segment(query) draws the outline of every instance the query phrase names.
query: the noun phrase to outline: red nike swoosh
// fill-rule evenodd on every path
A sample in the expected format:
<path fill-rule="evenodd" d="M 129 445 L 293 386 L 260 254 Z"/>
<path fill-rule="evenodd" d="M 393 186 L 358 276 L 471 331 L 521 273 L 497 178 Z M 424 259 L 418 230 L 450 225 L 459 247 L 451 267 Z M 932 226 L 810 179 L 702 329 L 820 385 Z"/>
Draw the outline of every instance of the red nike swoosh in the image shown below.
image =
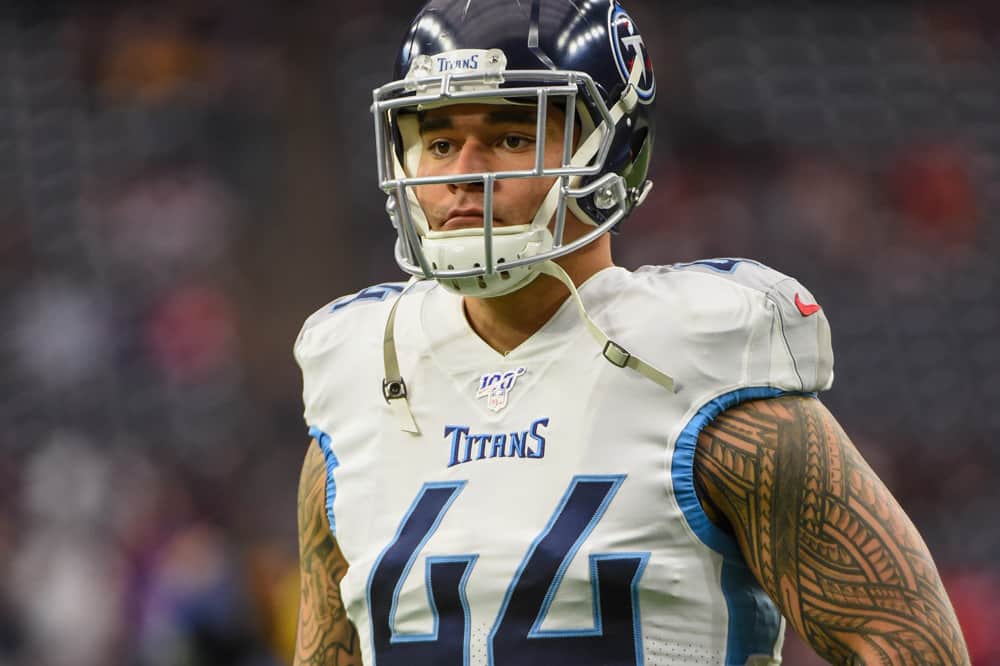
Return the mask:
<path fill-rule="evenodd" d="M 818 303 L 805 303 L 801 300 L 800 296 L 797 292 L 794 298 L 794 302 L 797 308 L 803 317 L 811 316 L 822 309 Z"/>

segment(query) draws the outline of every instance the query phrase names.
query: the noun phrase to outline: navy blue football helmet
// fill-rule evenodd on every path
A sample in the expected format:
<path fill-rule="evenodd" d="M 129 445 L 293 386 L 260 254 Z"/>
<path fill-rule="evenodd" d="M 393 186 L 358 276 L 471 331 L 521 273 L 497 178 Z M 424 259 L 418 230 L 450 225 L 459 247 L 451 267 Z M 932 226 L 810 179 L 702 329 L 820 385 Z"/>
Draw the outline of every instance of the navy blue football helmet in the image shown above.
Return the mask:
<path fill-rule="evenodd" d="M 616 0 L 430 0 L 414 19 L 395 62 L 395 81 L 375 89 L 373 107 L 380 188 L 388 195 L 387 210 L 398 233 L 395 258 L 403 270 L 417 277 L 435 279 L 456 292 L 479 297 L 492 297 L 516 290 L 537 276 L 537 264 L 570 253 L 610 230 L 643 201 L 651 186 L 647 174 L 653 139 L 652 115 L 656 86 L 648 51 L 633 20 Z M 418 177 L 417 171 L 422 149 L 417 118 L 420 112 L 451 104 L 528 104 L 537 109 L 537 148 L 534 169 Z M 484 190 L 484 227 L 480 230 L 432 231 L 413 191 L 416 185 L 482 183 Z M 530 224 L 493 226 L 492 191 L 497 179 L 553 177 L 554 183 Z M 542 153 L 548 110 L 554 107 L 567 111 L 561 167 L 544 166 Z M 566 210 L 595 228 L 579 239 L 563 244 Z"/>

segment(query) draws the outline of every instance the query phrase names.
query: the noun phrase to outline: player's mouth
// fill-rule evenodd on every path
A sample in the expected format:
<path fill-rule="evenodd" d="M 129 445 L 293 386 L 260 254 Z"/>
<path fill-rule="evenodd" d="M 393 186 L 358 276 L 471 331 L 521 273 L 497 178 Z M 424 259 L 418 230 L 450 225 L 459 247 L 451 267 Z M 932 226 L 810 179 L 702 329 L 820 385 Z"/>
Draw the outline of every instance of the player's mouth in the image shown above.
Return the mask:
<path fill-rule="evenodd" d="M 462 209 L 449 212 L 448 216 L 439 229 L 445 231 L 470 228 L 482 228 L 484 225 L 484 213 L 482 209 Z M 495 215 L 493 221 L 494 226 L 500 226 L 501 222 Z"/>

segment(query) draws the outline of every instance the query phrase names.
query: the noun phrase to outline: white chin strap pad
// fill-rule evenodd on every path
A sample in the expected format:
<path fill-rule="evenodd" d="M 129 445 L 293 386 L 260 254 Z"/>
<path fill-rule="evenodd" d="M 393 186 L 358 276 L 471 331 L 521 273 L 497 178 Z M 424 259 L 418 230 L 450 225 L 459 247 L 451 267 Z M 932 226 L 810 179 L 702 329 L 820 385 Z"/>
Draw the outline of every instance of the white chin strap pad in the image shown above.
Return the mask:
<path fill-rule="evenodd" d="M 524 286 L 538 275 L 534 265 L 521 266 L 504 271 L 503 264 L 525 257 L 534 256 L 552 247 L 552 236 L 547 228 L 527 230 L 512 234 L 496 234 L 493 238 L 493 248 L 497 271 L 495 273 L 463 278 L 439 278 L 440 285 L 451 291 L 476 298 L 490 298 L 509 293 Z M 423 238 L 422 249 L 432 269 L 441 271 L 478 269 L 485 265 L 485 249 L 483 235 L 478 234 L 430 238 Z"/>

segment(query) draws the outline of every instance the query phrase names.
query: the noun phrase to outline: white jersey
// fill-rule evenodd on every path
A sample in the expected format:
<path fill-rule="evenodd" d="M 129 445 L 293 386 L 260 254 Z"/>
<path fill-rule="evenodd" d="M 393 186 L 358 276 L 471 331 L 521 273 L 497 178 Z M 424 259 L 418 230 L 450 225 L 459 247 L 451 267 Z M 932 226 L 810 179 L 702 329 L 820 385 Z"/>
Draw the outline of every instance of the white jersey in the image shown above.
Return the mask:
<path fill-rule="evenodd" d="M 630 272 L 618 267 L 601 270 L 579 289 L 588 312 L 613 340 L 676 380 L 674 394 L 633 370 L 609 364 L 569 301 L 535 334 L 507 356 L 494 351 L 470 329 L 457 296 L 432 283 L 417 285 L 400 300 L 395 325 L 399 361 L 420 435 L 403 432 L 382 395 L 384 326 L 401 284 L 375 286 L 325 307 L 307 320 L 294 349 L 304 375 L 305 418 L 327 457 L 327 518 L 350 567 L 340 586 L 347 613 L 358 629 L 365 665 L 546 665 L 779 664 L 785 621 L 746 568 L 734 540 L 707 519 L 694 489 L 692 468 L 698 432 L 724 409 L 749 399 L 827 389 L 833 381 L 829 326 L 811 295 L 795 280 L 749 260 L 720 259 Z"/>

